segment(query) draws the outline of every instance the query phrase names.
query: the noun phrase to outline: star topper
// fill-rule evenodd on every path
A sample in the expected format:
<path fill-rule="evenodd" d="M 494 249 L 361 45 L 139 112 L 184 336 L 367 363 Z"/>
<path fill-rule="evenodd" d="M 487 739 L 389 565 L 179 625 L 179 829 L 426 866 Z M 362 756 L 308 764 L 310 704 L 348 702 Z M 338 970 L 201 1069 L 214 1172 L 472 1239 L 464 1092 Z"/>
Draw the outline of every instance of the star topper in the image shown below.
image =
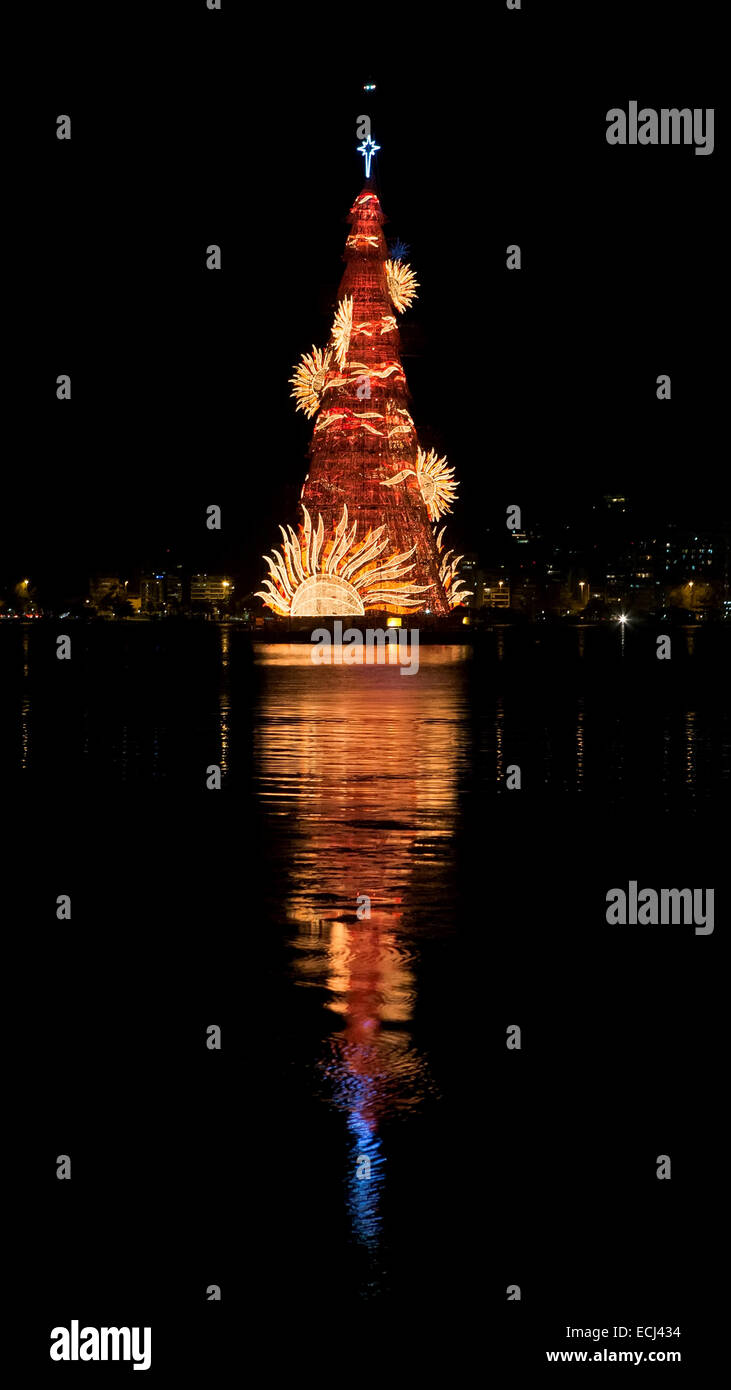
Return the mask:
<path fill-rule="evenodd" d="M 365 160 L 365 177 L 370 178 L 371 162 L 373 155 L 381 148 L 370 136 L 363 140 L 357 151 L 363 155 Z"/>

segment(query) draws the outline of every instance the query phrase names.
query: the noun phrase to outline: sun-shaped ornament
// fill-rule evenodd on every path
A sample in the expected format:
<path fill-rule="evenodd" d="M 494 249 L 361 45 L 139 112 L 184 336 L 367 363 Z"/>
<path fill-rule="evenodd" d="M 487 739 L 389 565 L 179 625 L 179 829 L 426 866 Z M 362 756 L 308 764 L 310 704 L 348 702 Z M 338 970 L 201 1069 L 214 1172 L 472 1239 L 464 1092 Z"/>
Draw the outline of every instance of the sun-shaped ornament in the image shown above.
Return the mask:
<path fill-rule="evenodd" d="M 402 470 L 389 479 L 382 482 L 384 486 L 395 486 L 409 475 L 416 476 L 431 521 L 436 521 L 451 510 L 456 496 L 457 484 L 453 481 L 454 469 L 447 466 L 446 457 L 439 457 L 433 449 L 426 453 L 419 445 L 417 454 L 416 469 Z"/>
<path fill-rule="evenodd" d="M 385 267 L 389 294 L 395 308 L 400 313 L 410 306 L 416 297 L 418 286 L 415 274 L 406 263 L 400 260 L 386 260 Z"/>
<path fill-rule="evenodd" d="M 427 506 L 429 517 L 432 521 L 440 520 L 441 516 L 451 511 L 456 497 L 457 484 L 453 481 L 454 469 L 447 466 L 446 456 L 439 457 L 433 448 L 427 453 L 419 447 L 417 458 L 417 477 L 422 495 Z"/>
<path fill-rule="evenodd" d="M 332 361 L 333 352 L 330 347 L 321 349 L 313 345 L 312 352 L 303 356 L 294 370 L 294 376 L 288 380 L 295 387 L 291 394 L 296 399 L 296 410 L 302 410 L 311 419 L 318 411 Z"/>
<path fill-rule="evenodd" d="M 460 555 L 450 559 L 455 553 L 451 550 L 445 551 L 443 541 L 444 534 L 446 527 L 442 527 L 436 538 L 437 549 L 440 563 L 440 579 L 445 591 L 450 609 L 464 603 L 467 598 L 472 596 L 473 592 L 462 588 L 464 582 L 458 575 L 459 562 L 465 557 Z"/>
<path fill-rule="evenodd" d="M 283 539 L 282 551 L 263 557 L 269 567 L 270 577 L 264 581 L 265 591 L 256 592 L 274 612 L 283 616 L 362 616 L 366 610 L 392 607 L 404 612 L 423 606 L 422 594 L 432 587 L 405 581 L 415 566 L 410 560 L 417 546 L 405 552 L 385 557 L 381 564 L 376 563 L 390 544 L 384 523 L 356 544 L 357 520 L 349 529 L 347 505 L 329 543 L 324 544 L 324 524 L 320 515 L 315 529 L 303 503 L 304 522 L 298 538 L 291 527 L 280 527 Z"/>
<path fill-rule="evenodd" d="M 342 367 L 345 363 L 348 351 L 352 329 L 353 311 L 353 296 L 347 296 L 338 303 L 332 329 L 332 338 L 337 364 Z"/>

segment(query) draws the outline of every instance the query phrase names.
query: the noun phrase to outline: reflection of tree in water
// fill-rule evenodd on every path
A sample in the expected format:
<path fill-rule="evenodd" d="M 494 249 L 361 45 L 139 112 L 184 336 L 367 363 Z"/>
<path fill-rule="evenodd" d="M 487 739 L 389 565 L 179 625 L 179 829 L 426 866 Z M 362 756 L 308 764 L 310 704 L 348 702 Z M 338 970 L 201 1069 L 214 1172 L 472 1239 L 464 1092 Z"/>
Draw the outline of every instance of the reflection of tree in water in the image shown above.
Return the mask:
<path fill-rule="evenodd" d="M 343 1018 L 343 1028 L 329 1037 L 329 1054 L 319 1066 L 329 1083 L 332 1102 L 346 1113 L 352 1138 L 347 1183 L 348 1204 L 354 1238 L 374 1254 L 381 1235 L 380 1203 L 385 1175 L 385 1157 L 378 1131 L 380 1121 L 393 1114 L 407 1112 L 418 1106 L 426 1094 L 435 1092 L 425 1059 L 413 1048 L 409 1032 L 403 1026 L 411 1016 L 414 996 L 414 978 L 405 953 L 400 953 L 393 934 L 366 922 L 349 929 L 340 923 L 332 924 L 328 953 L 331 966 L 328 1007 Z"/>
<path fill-rule="evenodd" d="M 378 1256 L 382 1238 L 381 1202 L 387 1168 L 380 1123 L 388 1118 L 414 1112 L 428 1095 L 437 1095 L 426 1061 L 414 1048 L 409 1027 L 415 1005 L 414 935 L 403 924 L 414 894 L 422 907 L 437 903 L 437 891 L 446 892 L 444 868 L 454 832 L 457 774 L 465 747 L 464 688 L 458 648 L 428 649 L 417 677 L 401 677 L 397 668 L 313 668 L 308 650 L 291 649 L 291 666 L 282 648 L 273 649 L 261 705 L 256 748 L 260 793 L 283 845 L 282 872 L 288 877 L 287 912 L 294 927 L 295 977 L 300 984 L 326 990 L 325 1008 L 340 1016 L 343 1027 L 329 1035 L 327 1055 L 318 1062 L 323 1097 L 346 1115 L 350 1137 L 346 1191 L 353 1241 L 367 1255 L 369 1267 L 364 1293 L 379 1290 Z M 356 902 L 361 893 L 370 897 L 370 918 L 356 919 Z"/>
<path fill-rule="evenodd" d="M 439 908 L 438 897 L 449 893 L 449 880 L 443 869 L 450 864 L 456 805 L 457 771 L 466 758 L 466 703 L 462 647 L 422 648 L 418 673 L 404 678 L 396 666 L 314 666 L 307 646 L 261 648 L 260 662 L 265 668 L 254 741 L 255 767 L 259 796 L 271 827 L 271 848 L 287 881 L 284 894 L 277 882 L 277 901 L 285 900 L 291 922 L 312 927 L 333 919 L 355 920 L 356 896 L 367 893 L 371 900 L 371 922 L 393 926 L 414 903 Z"/>

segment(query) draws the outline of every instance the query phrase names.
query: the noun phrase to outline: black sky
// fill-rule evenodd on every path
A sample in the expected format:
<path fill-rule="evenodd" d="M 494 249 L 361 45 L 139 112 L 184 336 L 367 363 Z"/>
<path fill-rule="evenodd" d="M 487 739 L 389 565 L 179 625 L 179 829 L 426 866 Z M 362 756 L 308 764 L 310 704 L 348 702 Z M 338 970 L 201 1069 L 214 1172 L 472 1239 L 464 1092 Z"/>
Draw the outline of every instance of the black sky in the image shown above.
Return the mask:
<path fill-rule="evenodd" d="M 604 491 L 624 490 L 649 514 L 716 526 L 729 518 L 720 425 L 723 384 L 713 325 L 721 265 L 720 199 L 723 122 L 709 56 L 709 5 L 676 20 L 667 6 L 619 5 L 594 18 L 587 9 L 526 2 L 520 15 L 494 3 L 482 16 L 449 23 L 401 8 L 345 29 L 326 17 L 274 15 L 256 32 L 240 12 L 210 14 L 202 4 L 157 10 L 144 45 L 122 12 L 60 25 L 43 58 L 21 54 L 28 180 L 17 206 L 22 303 L 9 406 L 19 425 L 2 490 L 0 584 L 29 573 L 41 583 L 174 561 L 233 570 L 253 586 L 281 521 L 295 521 L 312 425 L 292 409 L 288 379 L 300 353 L 327 338 L 340 275 L 348 209 L 364 182 L 355 136 L 356 115 L 368 111 L 380 146 L 375 181 L 387 216 L 386 236 L 405 239 L 422 289 L 403 322 L 404 361 L 420 437 L 447 453 L 462 485 L 449 534 L 489 564 L 490 534 L 514 502 L 527 519 L 570 514 Z M 648 106 L 716 105 L 716 153 L 705 159 L 686 149 L 611 149 L 605 142 L 606 110 L 635 98 Z M 224 508 L 224 533 L 213 539 L 205 529 L 205 507 L 214 501 Z M 517 275 L 505 270 L 505 246 L 521 244 L 525 268 Z M 63 370 L 72 375 L 72 402 L 55 401 L 55 378 Z M 673 400 L 659 404 L 654 382 L 661 371 L 672 376 Z M 223 272 L 204 270 L 205 246 L 222 245 Z M 72 143 L 55 140 L 55 117 L 72 114 Z M 378 83 L 375 97 L 361 93 L 368 77 Z"/>

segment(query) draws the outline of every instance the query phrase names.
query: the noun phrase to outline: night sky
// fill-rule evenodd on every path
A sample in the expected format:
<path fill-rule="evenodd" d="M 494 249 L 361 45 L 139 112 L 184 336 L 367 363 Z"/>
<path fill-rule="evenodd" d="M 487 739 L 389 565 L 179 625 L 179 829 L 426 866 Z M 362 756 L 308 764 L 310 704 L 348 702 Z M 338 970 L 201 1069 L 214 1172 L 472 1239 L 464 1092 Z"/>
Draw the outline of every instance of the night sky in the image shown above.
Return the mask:
<path fill-rule="evenodd" d="M 519 15 L 493 4 L 477 30 L 397 9 L 353 28 L 274 17 L 257 36 L 239 13 L 209 15 L 202 5 L 175 7 L 175 22 L 149 27 L 144 45 L 120 12 L 118 40 L 101 33 L 89 59 L 89 26 L 60 17 L 47 69 L 27 59 L 23 119 L 36 170 L 16 208 L 19 244 L 16 267 L 25 306 L 8 396 L 20 426 L 2 489 L 0 586 L 29 574 L 41 589 L 85 589 L 87 576 L 175 563 L 236 573 L 245 591 L 259 583 L 262 553 L 278 541 L 278 522 L 295 522 L 313 423 L 295 413 L 288 378 L 301 352 L 327 339 L 341 271 L 348 209 L 365 181 L 355 135 L 356 115 L 369 112 L 377 142 L 376 185 L 387 218 L 386 236 L 405 240 L 422 289 L 401 322 L 404 363 L 421 441 L 446 453 L 461 484 L 449 537 L 490 565 L 491 540 L 510 502 L 522 505 L 524 524 L 564 518 L 604 492 L 624 491 L 650 517 L 717 526 L 728 518 L 728 490 L 722 478 L 721 365 L 709 332 L 721 261 L 719 150 L 724 125 L 717 109 L 715 155 L 697 158 L 691 148 L 613 149 L 605 141 L 606 111 L 617 104 L 710 106 L 717 98 L 705 51 L 702 82 L 695 79 L 695 59 L 706 38 L 698 7 L 692 24 L 667 29 L 668 6 L 627 6 L 633 23 L 608 21 L 602 43 L 582 33 L 582 8 L 527 3 Z M 205 507 L 214 501 L 224 509 L 221 536 L 205 531 Z M 55 401 L 56 375 L 72 375 L 72 401 Z M 205 270 L 205 247 L 222 246 L 223 272 Z M 671 374 L 673 401 L 656 401 L 656 376 Z M 72 116 L 71 143 L 54 138 L 58 113 Z M 505 247 L 522 246 L 523 270 L 505 269 Z M 210 19 L 228 26 L 223 58 Z"/>

